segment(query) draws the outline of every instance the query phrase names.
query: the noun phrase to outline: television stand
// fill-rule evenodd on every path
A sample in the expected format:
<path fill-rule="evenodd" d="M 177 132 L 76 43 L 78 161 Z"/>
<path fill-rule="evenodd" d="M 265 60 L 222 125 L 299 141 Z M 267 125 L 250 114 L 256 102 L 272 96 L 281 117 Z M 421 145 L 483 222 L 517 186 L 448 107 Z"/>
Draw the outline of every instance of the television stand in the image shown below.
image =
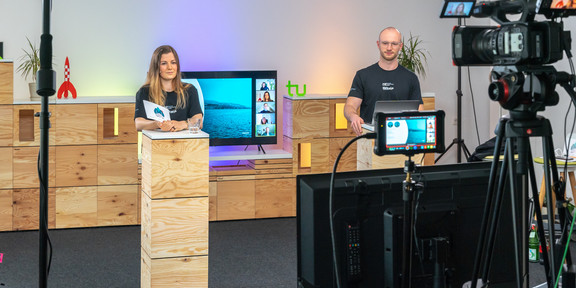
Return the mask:
<path fill-rule="evenodd" d="M 264 155 L 265 153 L 266 155 L 266 152 L 260 143 L 259 145 L 258 143 L 257 148 L 258 146 L 258 151 L 262 151 Z M 245 149 L 243 150 L 246 151 L 250 145 L 246 145 Z"/>

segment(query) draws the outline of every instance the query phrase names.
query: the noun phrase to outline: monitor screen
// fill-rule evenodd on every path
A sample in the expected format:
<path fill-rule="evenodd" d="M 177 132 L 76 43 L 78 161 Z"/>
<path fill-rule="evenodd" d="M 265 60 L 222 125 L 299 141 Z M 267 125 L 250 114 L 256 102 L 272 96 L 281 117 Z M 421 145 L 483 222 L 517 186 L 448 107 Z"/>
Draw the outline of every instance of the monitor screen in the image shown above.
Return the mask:
<path fill-rule="evenodd" d="M 449 0 L 444 3 L 440 16 L 442 18 L 450 18 L 467 17 L 471 17 L 472 8 L 474 7 L 475 1 L 453 1 Z"/>
<path fill-rule="evenodd" d="M 198 72 L 182 72 L 183 81 L 194 85 L 197 89 L 204 107 L 204 114 L 203 131 L 210 134 L 210 146 L 233 145 L 246 145 L 277 144 L 277 118 L 276 71 L 200 71 Z"/>

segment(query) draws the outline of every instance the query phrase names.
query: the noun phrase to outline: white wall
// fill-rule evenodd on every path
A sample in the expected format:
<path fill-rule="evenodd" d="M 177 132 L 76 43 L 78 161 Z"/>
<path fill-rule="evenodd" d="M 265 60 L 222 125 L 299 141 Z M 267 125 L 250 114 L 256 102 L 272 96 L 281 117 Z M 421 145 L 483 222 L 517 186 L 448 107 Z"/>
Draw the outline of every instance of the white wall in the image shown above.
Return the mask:
<path fill-rule="evenodd" d="M 395 26 L 406 35 L 420 35 L 430 53 L 428 77 L 421 79 L 422 91 L 436 93 L 437 108 L 445 110 L 447 115 L 447 139 L 448 145 L 456 135 L 456 109 L 457 69 L 451 63 L 451 31 L 457 20 L 437 18 L 444 0 L 424 1 L 361 0 L 221 0 L 211 1 L 189 0 L 53 0 L 51 33 L 54 37 L 54 53 L 59 86 L 63 79 L 64 61 L 68 55 L 71 66 L 71 79 L 80 97 L 133 95 L 144 80 L 151 54 L 156 47 L 162 44 L 172 44 L 180 54 L 183 70 L 228 70 L 277 69 L 279 95 L 287 94 L 286 84 L 290 80 L 294 84 L 307 84 L 307 94 L 347 94 L 355 71 L 376 62 L 379 56 L 375 44 L 379 31 L 386 26 Z M 26 35 L 38 43 L 41 33 L 41 1 L 29 0 L 0 0 L 0 8 L 3 12 L 0 22 L 0 41 L 4 42 L 4 58 L 18 59 L 26 45 Z M 470 67 L 470 76 L 478 119 L 480 143 L 492 137 L 494 119 L 489 118 L 491 102 L 487 95 L 489 68 Z M 471 151 L 478 145 L 472 109 L 472 94 L 469 88 L 467 69 L 462 69 L 463 111 L 463 138 Z M 15 99 L 28 98 L 26 81 L 16 73 L 14 79 Z M 443 158 L 443 163 L 455 162 L 455 148 Z M 467 24 L 488 25 L 488 19 L 469 19 Z"/>

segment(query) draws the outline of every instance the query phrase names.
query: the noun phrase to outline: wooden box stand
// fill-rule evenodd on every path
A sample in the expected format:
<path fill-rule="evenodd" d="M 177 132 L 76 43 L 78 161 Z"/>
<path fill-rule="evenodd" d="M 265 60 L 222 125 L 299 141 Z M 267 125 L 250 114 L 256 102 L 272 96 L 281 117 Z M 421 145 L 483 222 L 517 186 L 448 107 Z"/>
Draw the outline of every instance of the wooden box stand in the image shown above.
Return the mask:
<path fill-rule="evenodd" d="M 142 145 L 141 252 L 141 287 L 208 287 L 209 175 L 209 139 L 207 133 L 190 134 L 186 131 L 167 133 L 152 131 L 143 131 Z"/>

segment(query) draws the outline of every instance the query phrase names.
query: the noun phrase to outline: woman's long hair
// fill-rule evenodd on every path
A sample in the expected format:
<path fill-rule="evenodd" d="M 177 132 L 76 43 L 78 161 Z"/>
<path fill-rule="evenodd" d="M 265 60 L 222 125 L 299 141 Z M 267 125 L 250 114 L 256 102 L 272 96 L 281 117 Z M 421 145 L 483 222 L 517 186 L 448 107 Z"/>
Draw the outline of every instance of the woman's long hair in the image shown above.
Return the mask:
<path fill-rule="evenodd" d="M 149 68 L 144 86 L 149 86 L 149 100 L 154 103 L 164 106 L 166 99 L 166 92 L 163 91 L 160 79 L 160 63 L 162 55 L 166 54 L 173 53 L 177 66 L 176 76 L 172 81 L 172 86 L 177 96 L 177 103 L 176 108 L 179 109 L 186 107 L 188 95 L 186 89 L 190 84 L 184 85 L 181 80 L 181 74 L 179 58 L 177 53 L 174 48 L 168 45 L 162 45 L 155 50 L 151 59 Z"/>

